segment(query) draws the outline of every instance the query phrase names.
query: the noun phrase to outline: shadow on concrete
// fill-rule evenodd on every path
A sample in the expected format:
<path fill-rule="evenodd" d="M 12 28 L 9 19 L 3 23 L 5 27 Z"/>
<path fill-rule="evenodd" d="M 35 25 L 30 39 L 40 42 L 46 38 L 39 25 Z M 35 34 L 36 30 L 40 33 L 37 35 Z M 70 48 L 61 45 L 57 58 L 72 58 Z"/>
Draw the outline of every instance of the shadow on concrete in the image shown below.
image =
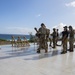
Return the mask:
<path fill-rule="evenodd" d="M 62 50 L 56 50 L 50 51 L 47 53 L 39 53 L 39 54 L 35 51 L 37 51 L 37 47 L 34 46 L 32 47 L 20 48 L 22 49 L 18 48 L 17 49 L 13 48 L 12 50 L 8 50 L 4 52 L 8 55 L 1 57 L 0 56 L 0 60 L 5 59 L 17 57 L 27 56 L 29 56 L 24 59 L 25 60 L 37 60 L 50 57 L 58 55 L 60 55 L 60 51 Z M 30 57 L 29 55 L 34 55 Z"/>
<path fill-rule="evenodd" d="M 39 54 L 38 56 L 34 56 L 31 58 L 26 58 L 23 60 L 40 60 L 40 59 L 52 57 L 57 55 L 61 55 L 61 51 L 59 50 L 53 50 L 55 51 L 51 51 L 47 53 Z"/>

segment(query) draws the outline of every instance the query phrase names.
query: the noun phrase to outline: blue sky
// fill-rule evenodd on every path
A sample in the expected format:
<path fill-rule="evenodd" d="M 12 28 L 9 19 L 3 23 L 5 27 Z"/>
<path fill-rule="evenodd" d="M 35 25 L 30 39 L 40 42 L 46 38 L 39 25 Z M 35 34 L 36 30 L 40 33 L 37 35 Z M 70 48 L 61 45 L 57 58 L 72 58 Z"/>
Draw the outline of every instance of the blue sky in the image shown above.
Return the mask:
<path fill-rule="evenodd" d="M 34 28 L 35 27 L 39 28 L 41 23 L 44 23 L 45 24 L 47 28 L 51 29 L 53 27 L 58 26 L 62 24 L 63 25 L 73 25 L 74 27 L 75 23 L 75 0 L 0 0 L 0 33 L 11 34 L 29 34 L 31 32 L 34 34 L 35 33 Z"/>

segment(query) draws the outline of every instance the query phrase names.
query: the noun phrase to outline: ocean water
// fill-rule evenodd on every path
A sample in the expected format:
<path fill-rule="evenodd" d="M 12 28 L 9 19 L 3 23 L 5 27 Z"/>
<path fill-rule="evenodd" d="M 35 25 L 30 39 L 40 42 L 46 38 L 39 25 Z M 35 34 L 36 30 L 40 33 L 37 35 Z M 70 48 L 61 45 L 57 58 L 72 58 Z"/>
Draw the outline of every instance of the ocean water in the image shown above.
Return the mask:
<path fill-rule="evenodd" d="M 19 35 L 21 38 L 22 39 L 24 35 L 28 41 L 30 39 L 30 35 L 26 35 L 16 34 L 0 34 L 0 39 L 11 40 L 12 38 L 10 37 L 14 36 L 16 40 Z"/>

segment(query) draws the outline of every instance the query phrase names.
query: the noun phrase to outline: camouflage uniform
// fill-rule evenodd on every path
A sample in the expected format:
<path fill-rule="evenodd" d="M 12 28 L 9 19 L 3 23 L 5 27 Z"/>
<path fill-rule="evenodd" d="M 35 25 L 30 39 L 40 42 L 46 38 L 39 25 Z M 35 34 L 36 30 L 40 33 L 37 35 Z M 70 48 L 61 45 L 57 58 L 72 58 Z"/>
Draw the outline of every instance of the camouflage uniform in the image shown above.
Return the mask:
<path fill-rule="evenodd" d="M 52 44 L 52 33 L 51 35 L 49 31 L 49 38 L 48 36 L 50 44 L 48 45 L 51 46 Z"/>
<path fill-rule="evenodd" d="M 53 28 L 53 33 L 51 34 L 53 37 L 53 47 L 51 48 L 56 48 L 56 41 L 57 35 L 56 30 L 57 29 Z"/>
<path fill-rule="evenodd" d="M 69 33 L 67 29 L 67 25 L 66 27 L 65 25 L 64 30 L 62 33 L 62 39 L 63 51 L 62 50 L 61 54 L 67 53 L 67 45 L 68 35 Z"/>
<path fill-rule="evenodd" d="M 15 44 L 16 47 L 16 44 L 14 36 L 12 36 L 12 42 L 11 40 L 12 46 L 12 48 Z"/>
<path fill-rule="evenodd" d="M 56 44 L 58 47 L 57 41 L 58 43 L 59 37 L 58 28 L 56 32 L 57 33 L 56 40 Z"/>
<path fill-rule="evenodd" d="M 20 46 L 22 46 L 22 42 L 20 36 L 18 36 L 17 43 L 18 48 Z"/>
<path fill-rule="evenodd" d="M 73 48 L 74 40 L 74 31 L 72 27 L 73 26 L 69 26 L 69 51 L 72 52 L 73 52 Z"/>
<path fill-rule="evenodd" d="M 39 53 L 40 53 L 40 49 L 45 49 L 45 51 L 46 53 L 48 49 L 47 38 L 47 30 L 45 26 L 43 25 L 45 24 L 41 24 L 41 26 L 38 31 L 40 36 L 39 39 L 39 47 L 37 51 Z"/>

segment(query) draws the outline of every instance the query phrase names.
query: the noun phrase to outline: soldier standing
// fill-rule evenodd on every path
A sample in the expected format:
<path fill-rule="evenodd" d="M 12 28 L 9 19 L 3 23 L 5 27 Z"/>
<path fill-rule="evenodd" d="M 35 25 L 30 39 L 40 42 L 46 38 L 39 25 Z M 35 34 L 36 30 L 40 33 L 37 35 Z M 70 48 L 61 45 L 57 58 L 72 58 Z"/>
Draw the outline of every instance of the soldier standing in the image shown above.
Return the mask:
<path fill-rule="evenodd" d="M 72 27 L 73 26 L 69 26 L 69 51 L 72 52 L 73 52 L 73 48 L 74 42 L 74 31 Z"/>
<path fill-rule="evenodd" d="M 18 36 L 17 42 L 18 46 L 17 44 L 18 48 L 21 44 L 22 47 L 22 42 L 20 36 Z"/>
<path fill-rule="evenodd" d="M 38 32 L 40 36 L 39 37 L 39 48 L 37 49 L 37 53 L 41 53 L 40 52 L 41 49 L 45 49 L 45 53 L 49 52 L 48 51 L 48 47 L 46 39 L 47 40 L 46 36 L 47 38 L 46 32 L 47 34 L 47 31 L 46 26 L 42 23 L 40 28 L 39 28 Z"/>
<path fill-rule="evenodd" d="M 57 41 L 58 43 L 59 38 L 59 34 L 58 30 L 59 32 L 58 28 L 56 31 L 57 35 L 56 40 L 56 44 L 58 47 Z"/>
<path fill-rule="evenodd" d="M 11 40 L 12 46 L 12 47 L 17 44 L 16 43 L 14 36 L 12 36 L 12 42 Z"/>
<path fill-rule="evenodd" d="M 52 34 L 49 34 L 49 39 L 50 43 L 49 46 L 52 46 Z"/>
<path fill-rule="evenodd" d="M 56 48 L 56 43 L 57 33 L 55 28 L 53 28 L 53 33 L 51 34 L 53 39 L 53 47 L 51 48 Z"/>
<path fill-rule="evenodd" d="M 64 30 L 62 33 L 62 39 L 63 51 L 62 50 L 61 54 L 67 53 L 67 42 L 69 31 L 68 33 L 67 26 L 66 27 L 65 25 Z"/>
<path fill-rule="evenodd" d="M 51 46 L 52 42 L 52 38 L 50 34 L 49 39 L 50 43 L 49 46 Z"/>

